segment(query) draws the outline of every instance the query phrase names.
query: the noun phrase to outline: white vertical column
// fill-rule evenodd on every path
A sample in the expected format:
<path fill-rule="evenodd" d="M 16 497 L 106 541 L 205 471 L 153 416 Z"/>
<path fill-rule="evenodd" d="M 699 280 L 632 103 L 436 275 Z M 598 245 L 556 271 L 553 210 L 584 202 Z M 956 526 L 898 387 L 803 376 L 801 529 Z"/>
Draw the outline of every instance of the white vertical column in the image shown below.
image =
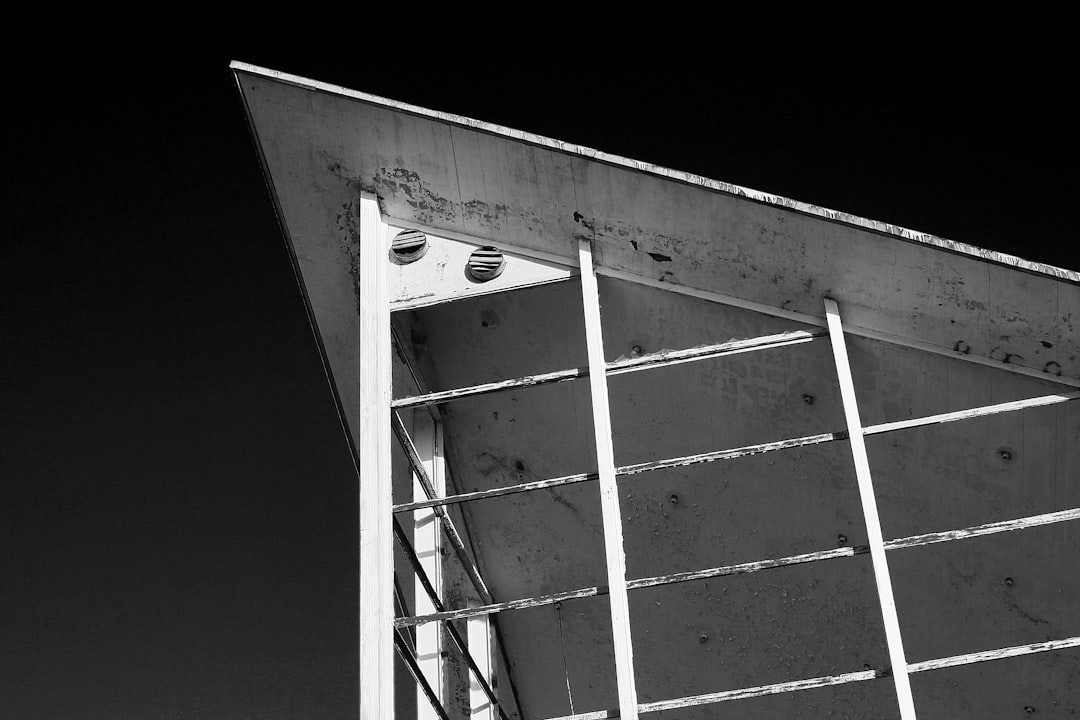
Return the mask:
<path fill-rule="evenodd" d="M 870 550 L 894 681 L 902 720 L 916 720 L 913 700 L 889 571 L 864 438 L 838 307 L 834 300 L 826 297 L 825 304 L 828 328 L 838 376 L 849 437 L 855 466 Z"/>
<path fill-rule="evenodd" d="M 435 510 L 422 509 L 413 512 L 413 546 L 419 560 L 437 595 L 441 598 L 443 593 L 441 526 Z M 438 496 L 445 495 L 445 468 L 443 455 L 442 426 L 434 421 L 428 411 L 413 412 L 413 436 L 416 450 Z M 433 691 L 440 699 L 444 698 L 443 688 L 442 623 L 426 623 L 416 627 L 416 652 L 418 664 Z M 416 582 L 414 604 L 416 615 L 438 612 L 422 585 Z M 427 700 L 425 693 L 417 687 L 418 720 L 434 720 L 438 716 Z M 425 500 L 429 497 L 414 474 L 413 485 L 414 500 Z"/>
<path fill-rule="evenodd" d="M 587 344 L 590 387 L 604 534 L 606 559 L 619 700 L 620 717 L 626 720 L 635 720 L 638 716 L 629 610 L 625 574 L 625 560 L 621 517 L 615 472 L 610 412 L 603 347 L 598 289 L 590 241 L 582 240 L 579 244 L 579 259 Z"/>
<path fill-rule="evenodd" d="M 493 664 L 491 654 L 491 646 L 490 617 L 486 615 L 467 618 L 467 645 L 477 667 L 490 685 L 493 674 Z M 495 716 L 494 707 L 477 678 L 470 674 L 470 720 L 494 720 Z"/>
<path fill-rule="evenodd" d="M 361 354 L 359 373 L 360 411 L 358 456 L 359 474 L 360 583 L 359 630 L 360 720 L 394 720 L 394 633 L 391 444 L 391 342 L 387 261 L 388 245 L 386 227 L 381 221 L 376 197 L 364 194 L 360 202 L 359 299 L 358 305 Z"/>

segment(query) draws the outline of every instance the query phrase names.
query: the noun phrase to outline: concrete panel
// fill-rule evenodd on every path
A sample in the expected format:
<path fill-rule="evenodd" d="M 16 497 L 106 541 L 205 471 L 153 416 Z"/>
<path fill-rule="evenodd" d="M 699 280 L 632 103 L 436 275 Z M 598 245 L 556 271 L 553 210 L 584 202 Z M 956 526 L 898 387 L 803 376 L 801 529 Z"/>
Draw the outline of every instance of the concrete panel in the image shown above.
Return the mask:
<path fill-rule="evenodd" d="M 990 720 L 1006 720 L 1029 717 L 1068 718 L 1080 715 L 1080 696 L 1075 692 L 1076 678 L 1080 670 L 1080 653 L 1075 648 L 1024 658 L 1013 658 L 991 663 L 951 668 L 912 675 L 912 685 L 921 720 L 953 720 L 962 716 Z"/>
<path fill-rule="evenodd" d="M 889 665 L 869 557 L 859 557 L 848 561 L 779 569 L 771 572 L 641 590 L 630 596 L 635 633 L 635 652 L 642 702 L 803 679 Z M 795 718 L 806 699 L 794 693 L 786 704 Z M 743 717 L 764 718 L 763 708 L 748 704 Z M 725 711 L 722 705 L 703 709 L 698 717 L 713 717 Z M 866 713 L 888 713 L 888 705 L 862 707 Z"/>
<path fill-rule="evenodd" d="M 632 625 L 641 701 L 880 667 L 888 664 L 867 556 L 631 592 Z M 866 543 L 848 443 L 836 442 L 650 473 L 620 479 L 628 573 L 633 579 Z M 886 538 L 961 527 L 1080 505 L 1076 481 L 1078 407 L 1068 404 L 867 438 Z M 842 429 L 843 422 L 830 348 L 820 341 L 610 378 L 617 465 Z M 903 633 L 915 660 L 1071 635 L 1080 594 L 1064 576 L 1079 557 L 1059 525 L 1039 530 L 892 552 Z M 412 314 L 441 388 L 575 366 L 583 349 L 576 323 L 576 281 L 423 309 Z M 583 381 L 463 400 L 445 406 L 456 480 L 464 491 L 591 470 L 588 401 Z M 551 491 L 469 503 L 466 514 L 490 580 L 503 600 L 604 583 L 597 487 L 588 483 Z M 896 420 L 1042 394 L 1058 385 L 875 341 L 851 339 L 860 405 L 868 423 Z M 613 657 L 603 612 L 576 630 L 574 657 L 564 669 L 556 646 L 557 614 L 551 607 L 502 614 L 525 711 L 540 717 L 569 713 L 564 685 L 591 690 L 575 695 L 575 711 L 614 706 Z M 609 279 L 601 287 L 607 358 L 793 329 L 789 321 Z M 740 716 L 842 717 L 856 705 L 864 717 L 894 717 L 892 688 L 884 680 L 845 690 L 808 691 L 763 702 L 739 701 Z M 1006 568 L 1029 568 L 1029 582 L 1057 594 L 1055 602 L 1032 601 L 1030 608 L 1056 623 L 1038 627 L 1007 607 L 995 616 L 999 596 L 987 588 L 954 598 L 958 568 L 987 578 L 1022 572 Z M 715 717 L 719 707 L 664 712 L 679 717 Z M 980 613 L 982 622 L 958 630 L 961 619 Z M 1016 453 L 1007 463 L 997 453 L 1006 444 Z M 1022 619 L 1011 629 L 1002 624 L 1010 612 Z M 563 638 L 569 609 L 588 600 L 564 603 Z M 1051 692 L 1043 685 L 1014 692 Z"/>

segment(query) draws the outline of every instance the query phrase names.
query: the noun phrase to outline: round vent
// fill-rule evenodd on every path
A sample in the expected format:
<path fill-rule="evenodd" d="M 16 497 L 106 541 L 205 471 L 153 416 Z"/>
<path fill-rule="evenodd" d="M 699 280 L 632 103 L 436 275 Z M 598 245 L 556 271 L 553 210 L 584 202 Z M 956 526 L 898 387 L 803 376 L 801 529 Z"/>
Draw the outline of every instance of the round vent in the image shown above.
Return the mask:
<path fill-rule="evenodd" d="M 469 278 L 477 282 L 487 282 L 499 276 L 505 268 L 505 259 L 502 253 L 496 248 L 492 246 L 485 246 L 477 249 L 470 256 L 466 268 L 466 273 Z"/>
<path fill-rule="evenodd" d="M 392 241 L 391 252 L 395 260 L 403 264 L 415 262 L 424 256 L 428 249 L 428 243 L 426 235 L 422 232 L 417 230 L 405 230 L 398 233 Z"/>

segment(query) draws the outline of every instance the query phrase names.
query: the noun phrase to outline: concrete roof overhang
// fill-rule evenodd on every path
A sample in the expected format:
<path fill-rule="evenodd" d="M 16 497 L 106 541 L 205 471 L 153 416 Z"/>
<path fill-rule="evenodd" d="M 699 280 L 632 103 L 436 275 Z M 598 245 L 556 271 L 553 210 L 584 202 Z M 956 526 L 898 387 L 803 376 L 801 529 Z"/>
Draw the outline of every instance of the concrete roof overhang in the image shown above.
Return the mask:
<path fill-rule="evenodd" d="M 722 296 L 743 305 L 799 320 L 822 319 L 821 296 L 832 295 L 845 307 L 845 326 L 930 347 L 1053 374 L 1080 384 L 1080 272 L 1043 264 L 750 189 L 459 116 L 443 113 L 236 62 L 234 67 L 287 227 L 298 232 L 303 222 L 293 204 L 327 202 L 331 218 L 342 209 L 335 189 L 377 194 L 383 214 L 400 225 L 442 230 L 549 254 L 575 264 L 578 238 L 594 240 L 598 263 L 607 270 Z"/>
<path fill-rule="evenodd" d="M 237 63 L 237 79 L 346 428 L 355 441 L 360 400 L 356 375 L 361 362 L 352 261 L 360 194 L 375 195 L 389 224 L 516 248 L 575 266 L 579 239 L 592 240 L 598 256 L 607 361 L 634 348 L 677 348 L 823 325 L 825 296 L 835 297 L 843 310 L 863 423 L 895 421 L 1061 391 L 1061 384 L 1080 386 L 1080 274 L 512 130 Z M 864 556 L 743 576 L 633 591 L 630 596 L 640 696 L 648 700 L 818 676 L 887 664 L 869 560 Z M 849 450 L 841 442 L 622 479 L 620 487 L 629 578 L 771 558 L 866 541 Z M 869 438 L 868 445 L 886 539 L 958 528 L 1080 506 L 1080 402 Z M 844 422 L 829 345 L 816 343 L 611 378 L 610 387 L 616 465 L 622 465 L 840 429 Z M 890 560 L 909 660 L 914 661 L 1080 634 L 1080 579 L 1074 571 L 1080 542 L 1071 524 L 896 553 Z M 401 329 L 428 361 L 434 391 L 583 365 L 586 361 L 577 280 L 550 284 L 395 313 Z M 589 391 L 578 381 L 464 400 L 444 407 L 450 467 L 460 493 L 594 469 Z M 596 487 L 584 484 L 460 505 L 483 574 L 500 600 L 604 584 L 603 534 Z M 500 615 L 523 706 L 531 718 L 565 714 L 568 684 L 579 711 L 613 707 L 614 685 L 606 597 Z M 989 716 L 1003 708 L 1078 709 L 1069 697 L 1080 676 L 1080 657 L 1069 651 L 920 675 L 913 681 L 916 703 L 933 717 Z M 892 687 L 884 680 L 736 703 L 739 717 L 894 717 Z M 715 717 L 708 706 L 678 718 Z"/>

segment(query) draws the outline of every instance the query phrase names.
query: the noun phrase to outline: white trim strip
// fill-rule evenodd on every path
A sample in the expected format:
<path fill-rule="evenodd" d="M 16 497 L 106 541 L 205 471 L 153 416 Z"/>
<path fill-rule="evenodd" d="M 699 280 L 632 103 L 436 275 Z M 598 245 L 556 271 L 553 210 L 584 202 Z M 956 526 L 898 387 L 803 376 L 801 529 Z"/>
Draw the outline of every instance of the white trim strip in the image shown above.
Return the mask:
<path fill-rule="evenodd" d="M 982 536 L 1025 529 L 1080 519 L 1080 507 L 1070 509 L 980 525 L 957 530 L 929 533 L 886 541 L 885 546 L 887 550 L 902 549 Z"/>
<path fill-rule="evenodd" d="M 758 697 L 868 680 L 883 676 L 879 670 L 865 670 L 836 675 L 800 680 L 705 694 L 642 704 L 639 709 L 643 714 L 652 712 L 705 705 L 728 701 Z"/>
<path fill-rule="evenodd" d="M 361 346 L 366 349 L 359 370 L 360 396 L 366 400 L 360 404 L 359 433 L 359 571 L 360 577 L 359 628 L 360 705 L 361 717 L 393 719 L 394 710 L 394 633 L 391 441 L 390 405 L 392 388 L 391 345 L 388 275 L 384 258 L 388 250 L 388 242 L 375 197 L 363 194 L 360 201 L 359 324 Z"/>
<path fill-rule="evenodd" d="M 986 367 L 1050 382 L 1076 387 L 1080 387 L 1080 378 L 1055 375 L 1024 366 L 1008 363 L 981 356 L 969 354 L 927 342 L 848 324 L 843 327 L 848 334 L 910 348 Z M 599 275 L 656 288 L 683 295 L 784 319 L 820 327 L 826 327 L 825 318 L 798 312 L 785 310 L 761 303 L 669 282 L 665 282 L 619 270 L 601 267 L 596 269 Z"/>
<path fill-rule="evenodd" d="M 442 609 L 434 604 L 434 600 L 443 598 L 441 522 L 433 509 L 424 509 L 414 512 L 412 520 L 413 548 L 418 561 L 429 579 L 434 598 L 429 596 L 426 588 L 420 583 L 415 583 L 413 606 L 417 615 L 434 613 Z M 413 430 L 416 448 L 436 494 L 445 495 L 445 468 L 443 454 L 442 426 L 426 412 L 413 413 Z M 414 644 L 417 665 L 437 697 L 444 697 L 443 679 L 445 662 L 444 658 L 441 628 L 437 623 L 416 627 Z M 417 687 L 417 720 L 434 720 L 435 716 L 433 709 L 426 707 L 423 701 L 426 689 Z M 428 496 L 418 477 L 413 474 L 413 500 L 423 500 Z"/>
<path fill-rule="evenodd" d="M 637 720 L 637 699 L 626 576 L 621 514 L 616 480 L 610 412 L 602 335 L 599 295 L 590 241 L 579 241 L 579 254 L 582 284 L 582 295 L 588 354 L 590 389 L 604 535 L 611 617 L 620 713 L 626 719 Z"/>
<path fill-rule="evenodd" d="M 1001 403 L 900 421 L 896 421 L 863 427 L 862 435 L 873 435 L 924 426 L 959 421 L 1019 410 L 1047 406 L 1080 399 L 1080 391 L 1063 394 L 1054 394 Z"/>
<path fill-rule="evenodd" d="M 898 618 L 871 475 L 853 381 L 837 303 L 827 297 L 824 301 L 828 325 L 857 478 L 869 545 L 899 708 L 902 720 L 916 720 L 916 716 Z"/>
<path fill-rule="evenodd" d="M 808 342 L 825 335 L 822 331 L 797 330 L 771 335 L 716 343 L 679 350 L 663 350 L 631 358 L 620 359 L 604 364 L 608 376 L 662 367 Z M 555 371 L 512 379 L 497 381 L 396 399 L 391 403 L 394 410 L 449 402 L 454 400 L 507 390 L 534 387 L 538 385 L 564 382 L 588 376 L 590 370 L 586 367 Z"/>
<path fill-rule="evenodd" d="M 816 551 L 803 554 L 649 577 L 627 580 L 627 589 L 632 590 L 733 575 L 746 574 L 776 568 L 867 554 L 870 548 L 866 544 Z M 923 534 L 885 541 L 884 546 L 887 551 L 965 539 L 1071 521 L 1080 520 L 1080 507 L 1065 510 L 997 522 L 955 530 Z M 607 588 L 594 586 L 575 590 L 458 610 L 441 612 L 427 616 L 404 617 L 395 619 L 396 628 L 443 620 L 454 620 L 506 611 L 543 606 L 574 599 L 579 599 L 606 594 Z"/>
<path fill-rule="evenodd" d="M 908 668 L 909 672 L 914 673 L 988 661 L 996 660 L 1076 647 L 1080 647 L 1080 636 L 1068 638 L 967 654 L 931 660 L 910 664 Z"/>
<path fill-rule="evenodd" d="M 838 441 L 848 436 L 846 430 L 820 434 L 665 459 L 617 467 L 616 476 L 626 476 L 664 469 L 737 458 L 780 450 Z M 1049 395 L 912 419 L 863 427 L 862 434 L 866 436 L 923 426 L 965 420 L 990 415 L 1036 407 L 1041 407 L 1080 399 L 1080 392 L 1058 395 Z M 419 508 L 458 503 L 554 487 L 597 479 L 596 474 L 584 473 L 479 491 L 397 505 L 392 509 L 396 513 L 414 510 Z"/>

